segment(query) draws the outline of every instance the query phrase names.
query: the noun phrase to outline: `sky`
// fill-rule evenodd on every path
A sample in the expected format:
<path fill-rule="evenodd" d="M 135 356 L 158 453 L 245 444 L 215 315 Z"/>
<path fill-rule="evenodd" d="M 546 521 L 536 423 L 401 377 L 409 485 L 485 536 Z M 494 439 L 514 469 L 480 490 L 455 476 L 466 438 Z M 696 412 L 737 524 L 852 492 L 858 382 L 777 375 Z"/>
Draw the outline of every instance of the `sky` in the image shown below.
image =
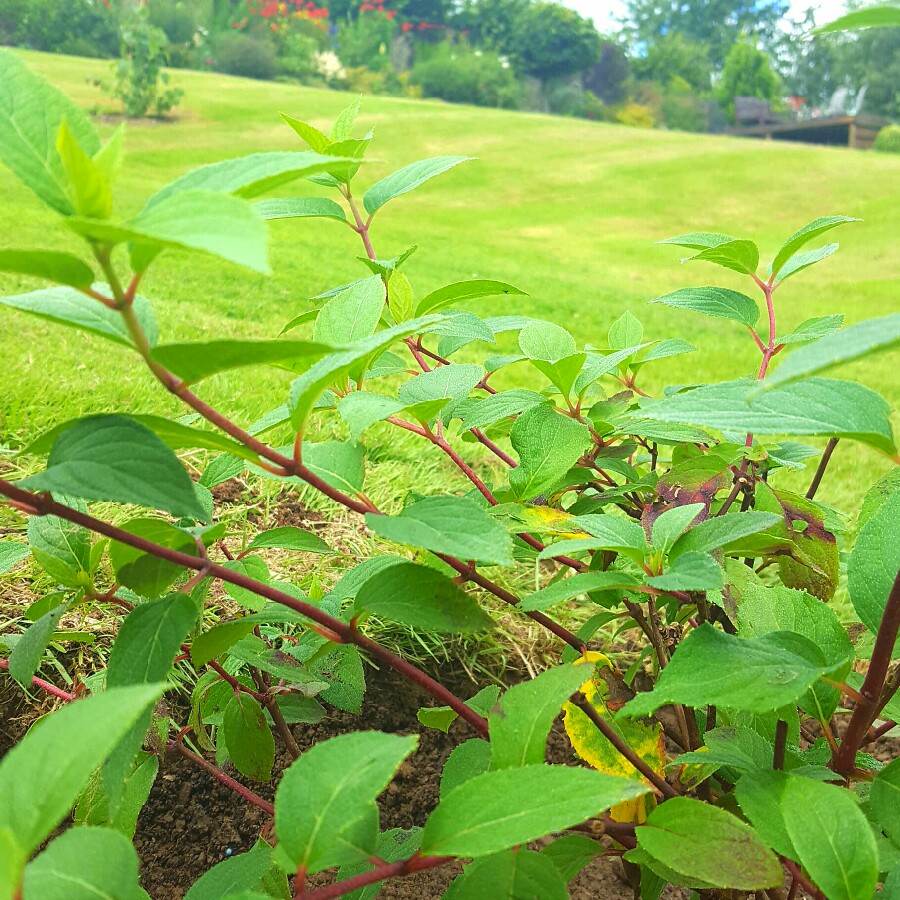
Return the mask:
<path fill-rule="evenodd" d="M 571 7 L 583 15 L 593 19 L 597 28 L 602 32 L 606 30 L 612 31 L 617 30 L 616 21 L 622 14 L 624 5 L 622 0 L 563 0 L 564 5 Z M 817 10 L 816 18 L 818 23 L 822 24 L 836 18 L 843 10 L 844 0 L 792 0 L 791 10 L 799 15 L 811 6 L 815 6 Z"/>

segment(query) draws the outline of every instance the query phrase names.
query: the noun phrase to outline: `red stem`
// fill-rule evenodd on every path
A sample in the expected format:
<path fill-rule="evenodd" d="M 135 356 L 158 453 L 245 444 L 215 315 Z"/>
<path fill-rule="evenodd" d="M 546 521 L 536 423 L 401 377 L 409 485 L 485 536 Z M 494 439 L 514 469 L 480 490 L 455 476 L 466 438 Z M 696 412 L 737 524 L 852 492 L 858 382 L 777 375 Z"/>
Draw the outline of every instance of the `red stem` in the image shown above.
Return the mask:
<path fill-rule="evenodd" d="M 248 802 L 266 812 L 270 817 L 274 817 L 275 810 L 273 805 L 234 779 L 202 757 L 192 752 L 180 740 L 171 740 L 167 745 L 169 749 L 174 749 L 209 773 L 214 778 L 240 796 Z"/>
<path fill-rule="evenodd" d="M 314 605 L 300 600 L 270 586 L 206 560 L 169 548 L 161 546 L 88 515 L 69 508 L 54 501 L 46 494 L 32 494 L 0 478 L 0 493 L 16 501 L 29 503 L 42 515 L 54 515 L 156 557 L 190 569 L 205 569 L 209 576 L 244 588 L 260 596 L 286 606 L 324 627 L 342 641 L 354 644 L 391 667 L 430 693 L 443 704 L 450 706 L 482 736 L 487 736 L 487 722 L 443 686 L 417 668 L 374 641 L 358 632 L 354 626 L 328 615 Z M 465 564 L 452 560 L 459 566 L 466 570 Z"/>
<path fill-rule="evenodd" d="M 76 698 L 74 694 L 67 692 L 44 680 L 36 676 L 32 676 L 32 681 L 33 685 L 40 688 L 47 693 L 61 700 L 68 702 L 74 701 Z M 7 659 L 0 658 L 0 669 L 9 670 L 9 663 Z"/>
<path fill-rule="evenodd" d="M 350 878 L 312 891 L 304 895 L 310 900 L 330 900 L 344 895 L 358 889 L 387 879 L 405 876 L 416 872 L 438 867 L 452 861 L 453 857 L 421 857 L 417 855 L 410 858 L 392 863 L 377 866 L 373 869 Z"/>
<path fill-rule="evenodd" d="M 891 657 L 900 627 L 900 572 L 898 572 L 889 595 L 876 638 L 868 670 L 860 690 L 861 700 L 857 702 L 846 731 L 838 749 L 832 756 L 831 767 L 838 774 L 848 776 L 854 772 L 856 754 L 880 709 L 881 696 L 891 661 Z"/>

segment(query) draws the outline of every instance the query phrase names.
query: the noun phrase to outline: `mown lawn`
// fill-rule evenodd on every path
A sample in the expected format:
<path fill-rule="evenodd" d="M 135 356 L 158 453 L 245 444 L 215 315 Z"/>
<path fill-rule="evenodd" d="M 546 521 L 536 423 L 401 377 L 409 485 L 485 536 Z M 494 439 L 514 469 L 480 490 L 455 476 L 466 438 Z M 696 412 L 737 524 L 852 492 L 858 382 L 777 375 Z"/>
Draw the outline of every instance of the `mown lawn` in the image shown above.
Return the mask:
<path fill-rule="evenodd" d="M 678 265 L 682 251 L 654 241 L 686 231 L 712 230 L 755 239 L 768 259 L 792 231 L 822 214 L 847 214 L 865 220 L 834 233 L 843 246 L 835 257 L 795 278 L 778 295 L 780 332 L 811 316 L 845 311 L 848 322 L 900 310 L 900 158 L 845 150 L 639 130 L 569 119 L 391 98 L 365 98 L 359 124 L 376 129 L 371 162 L 360 175 L 363 185 L 420 157 L 458 153 L 479 158 L 386 207 L 377 218 L 372 237 L 379 256 L 390 257 L 414 243 L 420 248 L 406 268 L 418 295 L 467 277 L 507 280 L 529 292 L 530 298 L 494 299 L 474 308 L 487 314 L 520 313 L 553 319 L 569 328 L 579 341 L 604 346 L 607 327 L 627 308 L 644 321 L 646 338 L 686 337 L 702 350 L 641 374 L 644 388 L 743 376 L 756 366 L 759 354 L 740 326 L 646 303 L 655 296 L 692 283 L 744 287 L 739 276 L 704 264 Z M 350 230 L 328 220 L 276 222 L 272 228 L 273 277 L 267 279 L 208 258 L 167 255 L 157 263 L 141 290 L 155 302 L 166 340 L 183 341 L 215 336 L 269 337 L 309 305 L 308 297 L 362 275 L 357 238 Z M 197 165 L 260 150 L 301 148 L 295 135 L 277 117 L 280 110 L 324 127 L 351 99 L 348 94 L 180 71 L 173 76 L 186 95 L 174 121 L 129 123 L 118 201 L 121 213 L 135 212 L 154 189 Z M 0 319 L 0 446 L 11 450 L 58 420 L 91 411 L 121 409 L 179 414 L 178 408 L 126 352 L 106 342 L 3 310 Z M 80 248 L 59 220 L 5 171 L 0 168 L 0 247 Z M 419 445 L 378 430 L 371 477 L 372 497 L 398 497 L 415 467 L 418 489 L 446 486 L 449 471 L 439 459 L 423 466 Z M 206 397 L 245 423 L 284 401 L 288 381 L 278 372 L 246 370 L 213 379 L 204 388 Z M 25 52 L 21 57 L 87 108 L 110 109 L 109 101 L 90 80 L 108 75 L 108 63 Z M 841 446 L 820 499 L 850 509 L 887 463 L 870 449 Z M 900 400 L 896 353 L 842 371 L 882 392 L 893 404 Z M 10 293 L 41 286 L 24 278 L 2 275 L 0 291 Z M 316 193 L 316 186 L 300 183 L 277 194 Z M 494 382 L 505 387 L 522 374 L 514 368 Z M 115 123 L 104 117 L 101 131 L 110 133 Z"/>

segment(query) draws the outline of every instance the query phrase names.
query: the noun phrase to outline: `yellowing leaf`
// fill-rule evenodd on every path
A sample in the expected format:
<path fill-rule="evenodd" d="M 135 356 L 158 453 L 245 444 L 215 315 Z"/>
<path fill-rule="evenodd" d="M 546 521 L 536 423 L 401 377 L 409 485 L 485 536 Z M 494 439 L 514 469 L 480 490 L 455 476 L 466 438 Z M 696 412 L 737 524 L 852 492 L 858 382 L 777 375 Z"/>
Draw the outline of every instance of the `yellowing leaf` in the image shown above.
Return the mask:
<path fill-rule="evenodd" d="M 608 658 L 598 652 L 585 653 L 585 660 L 594 663 L 594 675 L 582 686 L 581 691 L 588 701 L 645 763 L 662 776 L 665 771 L 665 750 L 661 725 L 653 720 L 615 720 L 612 710 L 607 707 L 608 685 L 598 672 L 602 668 L 614 668 Z M 595 769 L 605 774 L 628 778 L 649 785 L 648 781 L 626 760 L 597 728 L 585 712 L 577 706 L 567 702 L 565 709 L 564 726 L 577 755 Z M 648 794 L 610 808 L 610 815 L 615 821 L 643 823 L 655 803 L 654 795 Z"/>

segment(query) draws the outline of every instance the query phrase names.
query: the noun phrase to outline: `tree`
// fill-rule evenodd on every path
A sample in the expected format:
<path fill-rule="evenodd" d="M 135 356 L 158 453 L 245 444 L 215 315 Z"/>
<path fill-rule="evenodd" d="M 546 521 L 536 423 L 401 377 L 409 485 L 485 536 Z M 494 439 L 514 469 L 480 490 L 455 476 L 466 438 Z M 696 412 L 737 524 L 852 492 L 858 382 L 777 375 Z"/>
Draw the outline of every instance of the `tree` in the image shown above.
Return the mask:
<path fill-rule="evenodd" d="M 618 43 L 606 40 L 601 43 L 600 58 L 584 77 L 584 88 L 592 92 L 605 103 L 612 105 L 623 102 L 627 95 L 626 85 L 630 74 L 630 66 L 624 50 Z"/>
<path fill-rule="evenodd" d="M 531 0 L 464 0 L 457 18 L 457 23 L 460 30 L 466 32 L 470 43 L 492 49 L 504 54 L 508 54 L 513 43 L 513 37 L 517 24 L 522 18 L 531 4 Z"/>
<path fill-rule="evenodd" d="M 527 6 L 515 26 L 508 50 L 522 72 L 544 80 L 567 76 L 586 70 L 596 63 L 600 56 L 600 37 L 592 22 L 570 9 L 548 2 L 539 2 Z"/>
<path fill-rule="evenodd" d="M 633 60 L 633 68 L 638 78 L 658 82 L 664 86 L 676 79 L 682 80 L 698 91 L 708 91 L 710 87 L 712 68 L 708 46 L 686 37 L 679 32 L 671 32 L 660 37 L 647 48 L 646 54 Z"/>
<path fill-rule="evenodd" d="M 827 104 L 832 94 L 843 82 L 841 68 L 845 63 L 847 40 L 845 36 L 829 35 L 819 35 L 810 40 L 810 33 L 815 24 L 815 8 L 811 6 L 800 20 L 791 21 L 775 45 L 774 62 L 787 92 L 792 96 L 805 98 L 808 107 L 821 107 Z"/>
<path fill-rule="evenodd" d="M 734 115 L 734 98 L 740 96 L 754 97 L 770 101 L 776 100 L 780 95 L 781 83 L 771 66 L 768 55 L 748 41 L 739 41 L 731 49 L 727 55 L 720 80 L 716 87 L 716 95 L 720 104 L 732 119 Z"/>
<path fill-rule="evenodd" d="M 705 45 L 708 49 L 709 59 L 715 69 L 721 68 L 729 50 L 740 37 L 748 32 L 759 34 L 765 46 L 776 36 L 779 23 L 788 8 L 788 3 L 783 0 L 626 0 L 626 14 L 623 22 L 625 31 L 639 55 L 643 55 L 661 39 L 667 35 L 677 33 L 687 40 Z"/>
<path fill-rule="evenodd" d="M 841 81 L 858 90 L 865 85 L 866 89 L 864 112 L 891 118 L 900 118 L 900 28 L 874 28 L 848 35 L 843 40 L 837 62 L 837 73 Z M 828 36 L 816 37 L 817 42 Z"/>

